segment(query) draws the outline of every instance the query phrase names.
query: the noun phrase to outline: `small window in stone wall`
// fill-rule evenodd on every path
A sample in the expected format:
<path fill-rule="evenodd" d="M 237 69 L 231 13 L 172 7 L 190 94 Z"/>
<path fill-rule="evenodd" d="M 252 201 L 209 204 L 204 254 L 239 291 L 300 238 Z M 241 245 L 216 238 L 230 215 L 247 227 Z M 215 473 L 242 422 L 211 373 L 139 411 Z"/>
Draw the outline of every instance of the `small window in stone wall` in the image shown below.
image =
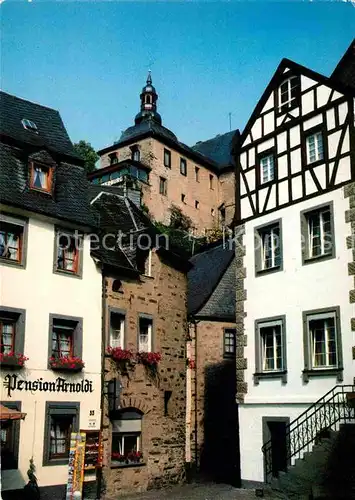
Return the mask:
<path fill-rule="evenodd" d="M 168 390 L 169 391 L 164 391 L 164 416 L 168 416 L 169 414 L 169 403 L 171 399 L 172 393 L 172 391 Z"/>
<path fill-rule="evenodd" d="M 112 419 L 112 435 L 111 458 L 111 467 L 118 467 L 128 465 L 137 465 L 142 463 L 143 459 L 141 438 L 142 436 L 142 415 L 138 410 L 130 409 L 129 410 L 121 411 L 113 421 Z"/>

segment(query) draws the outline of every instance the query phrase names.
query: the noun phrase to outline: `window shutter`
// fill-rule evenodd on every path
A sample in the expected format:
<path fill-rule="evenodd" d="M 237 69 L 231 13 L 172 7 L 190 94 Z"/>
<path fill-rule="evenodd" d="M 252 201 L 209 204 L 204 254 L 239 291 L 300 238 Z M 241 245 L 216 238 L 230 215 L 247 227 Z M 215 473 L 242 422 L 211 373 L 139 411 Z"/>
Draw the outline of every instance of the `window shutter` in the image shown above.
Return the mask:
<path fill-rule="evenodd" d="M 83 324 L 82 326 L 82 321 L 78 321 L 75 328 L 74 333 L 74 356 L 76 356 L 82 358 L 82 339 L 83 335 L 82 332 Z"/>
<path fill-rule="evenodd" d="M 304 345 L 304 366 L 305 370 L 309 370 L 310 368 L 310 354 L 309 350 L 310 342 L 308 328 L 308 318 L 305 314 L 303 320 L 303 327 L 304 339 L 303 337 Z"/>
<path fill-rule="evenodd" d="M 309 255 L 308 240 L 308 228 L 307 219 L 305 215 L 301 213 L 301 239 L 302 259 L 302 263 L 306 260 Z"/>
<path fill-rule="evenodd" d="M 256 273 L 260 272 L 262 268 L 262 264 L 261 266 L 262 260 L 262 239 L 260 233 L 257 231 L 255 231 L 254 236 L 254 240 L 255 250 L 254 254 L 255 262 L 255 269 Z"/>

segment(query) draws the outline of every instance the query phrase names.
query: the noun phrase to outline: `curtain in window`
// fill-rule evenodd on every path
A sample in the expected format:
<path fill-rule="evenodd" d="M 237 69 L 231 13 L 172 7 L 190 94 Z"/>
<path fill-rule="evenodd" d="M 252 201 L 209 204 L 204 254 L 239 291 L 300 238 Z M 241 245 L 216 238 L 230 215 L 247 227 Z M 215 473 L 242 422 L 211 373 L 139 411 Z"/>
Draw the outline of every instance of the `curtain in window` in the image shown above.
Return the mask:
<path fill-rule="evenodd" d="M 5 354 L 7 354 L 13 351 L 14 345 L 14 324 L 10 322 L 3 321 L 2 320 L 0 324 L 1 332 L 1 352 Z"/>
<path fill-rule="evenodd" d="M 334 318 L 327 318 L 329 319 L 312 320 L 309 322 L 309 326 L 311 335 L 312 355 L 312 364 L 315 368 L 319 367 L 336 366 L 337 362 L 337 354 Z"/>
<path fill-rule="evenodd" d="M 72 347 L 72 330 L 67 331 L 55 328 L 54 328 L 53 332 L 52 343 L 52 352 L 54 356 L 61 357 L 66 357 L 71 355 Z"/>
<path fill-rule="evenodd" d="M 34 173 L 33 186 L 42 189 L 46 189 L 47 187 L 47 177 L 48 173 L 40 167 L 36 166 L 34 168 Z"/>
<path fill-rule="evenodd" d="M 61 421 L 57 419 L 52 418 L 51 422 L 50 435 L 50 455 L 66 455 L 68 452 L 68 439 L 69 433 L 71 429 L 71 420 L 67 418 Z"/>
<path fill-rule="evenodd" d="M 273 327 L 266 327 L 262 328 L 263 355 L 263 371 L 282 370 L 282 349 L 281 330 L 281 326 L 275 326 Z"/>
<path fill-rule="evenodd" d="M 19 235 L 13 232 L 7 231 L 0 231 L 0 256 L 13 260 L 19 260 L 20 256 L 20 239 Z"/>

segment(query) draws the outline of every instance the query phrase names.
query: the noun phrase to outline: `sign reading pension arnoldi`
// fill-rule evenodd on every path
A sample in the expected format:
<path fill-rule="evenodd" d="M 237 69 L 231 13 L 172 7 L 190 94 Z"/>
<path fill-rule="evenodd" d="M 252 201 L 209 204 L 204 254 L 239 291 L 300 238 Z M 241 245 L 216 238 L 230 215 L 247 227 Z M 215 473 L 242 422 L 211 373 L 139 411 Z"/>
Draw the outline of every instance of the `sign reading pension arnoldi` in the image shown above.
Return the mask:
<path fill-rule="evenodd" d="M 65 378 L 57 377 L 55 381 L 47 382 L 49 381 L 43 381 L 42 377 L 35 380 L 24 380 L 15 374 L 9 374 L 4 377 L 3 385 L 7 390 L 8 397 L 11 397 L 11 393 L 16 390 L 21 391 L 23 390 L 33 392 L 39 391 L 48 392 L 82 393 L 93 392 L 92 381 L 84 379 L 79 382 L 67 382 Z"/>

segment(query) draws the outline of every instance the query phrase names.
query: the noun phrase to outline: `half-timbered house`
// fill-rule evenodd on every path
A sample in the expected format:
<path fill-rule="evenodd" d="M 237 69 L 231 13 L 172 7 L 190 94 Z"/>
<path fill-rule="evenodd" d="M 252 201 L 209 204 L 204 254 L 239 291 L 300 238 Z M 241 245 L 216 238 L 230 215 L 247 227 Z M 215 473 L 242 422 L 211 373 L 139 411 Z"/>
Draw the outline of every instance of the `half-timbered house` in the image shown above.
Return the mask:
<path fill-rule="evenodd" d="M 234 143 L 237 165 L 236 182 L 237 284 L 236 288 L 237 354 L 237 397 L 239 404 L 241 475 L 244 482 L 261 482 L 285 469 L 314 442 L 317 434 L 327 423 L 320 424 L 320 417 L 335 419 L 326 413 L 318 413 L 325 405 L 311 406 L 330 390 L 327 401 L 339 393 L 333 388 L 339 384 L 343 387 L 354 383 L 355 363 L 352 352 L 354 341 L 354 253 L 351 235 L 354 231 L 355 134 L 354 125 L 354 88 L 334 76 L 329 78 L 287 59 L 283 59 L 259 101 L 238 141 Z M 311 410 L 295 421 L 303 412 Z"/>

